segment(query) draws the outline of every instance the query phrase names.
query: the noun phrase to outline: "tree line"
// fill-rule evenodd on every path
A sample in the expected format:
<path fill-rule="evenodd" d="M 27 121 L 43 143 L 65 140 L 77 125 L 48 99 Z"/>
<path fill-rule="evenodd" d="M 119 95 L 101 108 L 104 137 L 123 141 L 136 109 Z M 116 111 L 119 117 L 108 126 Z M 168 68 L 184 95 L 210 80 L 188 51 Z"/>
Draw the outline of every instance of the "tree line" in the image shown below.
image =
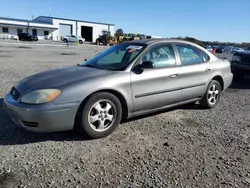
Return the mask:
<path fill-rule="evenodd" d="M 193 42 L 199 45 L 204 46 L 210 45 L 215 46 L 234 46 L 246 48 L 244 47 L 250 47 L 250 42 L 238 43 L 227 42 L 213 41 L 205 41 L 199 40 L 195 38 L 191 37 L 172 37 L 169 39 L 180 39 L 188 41 Z M 124 33 L 122 28 L 116 30 L 115 35 L 116 37 L 123 36 Z"/>

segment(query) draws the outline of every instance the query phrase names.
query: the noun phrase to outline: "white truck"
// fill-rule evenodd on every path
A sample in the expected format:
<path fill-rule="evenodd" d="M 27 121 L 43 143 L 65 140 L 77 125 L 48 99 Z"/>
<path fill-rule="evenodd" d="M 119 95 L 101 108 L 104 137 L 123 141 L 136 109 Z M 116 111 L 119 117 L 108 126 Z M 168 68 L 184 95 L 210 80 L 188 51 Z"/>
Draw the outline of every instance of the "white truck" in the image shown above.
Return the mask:
<path fill-rule="evenodd" d="M 72 42 L 79 42 L 79 44 L 85 43 L 85 38 L 83 38 L 80 36 L 70 35 L 66 35 L 63 39 L 63 40 L 65 43 Z"/>

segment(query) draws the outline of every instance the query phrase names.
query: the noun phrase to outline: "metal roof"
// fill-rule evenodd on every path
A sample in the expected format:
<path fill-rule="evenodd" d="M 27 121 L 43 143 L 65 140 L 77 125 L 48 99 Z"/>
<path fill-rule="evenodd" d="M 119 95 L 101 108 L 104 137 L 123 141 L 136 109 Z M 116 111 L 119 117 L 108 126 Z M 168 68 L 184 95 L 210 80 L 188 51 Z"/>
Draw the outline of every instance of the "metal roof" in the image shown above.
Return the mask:
<path fill-rule="evenodd" d="M 13 18 L 5 17 L 0 17 L 0 19 L 7 20 L 16 21 L 23 22 L 27 22 L 30 20 L 20 19 Z"/>
<path fill-rule="evenodd" d="M 4 17 L 0 17 L 0 19 L 5 20 L 15 21 L 20 22 L 27 22 L 31 23 L 46 24 L 53 25 L 53 23 L 45 23 L 33 20 L 20 19 L 14 18 Z"/>
<path fill-rule="evenodd" d="M 116 24 L 111 24 L 99 22 L 86 21 L 82 20 L 71 19 L 63 18 L 56 17 L 44 16 L 40 16 L 34 19 L 35 20 L 41 18 L 45 18 L 56 19 L 69 21 L 82 22 L 91 23 L 95 24 L 99 24 L 113 26 Z"/>

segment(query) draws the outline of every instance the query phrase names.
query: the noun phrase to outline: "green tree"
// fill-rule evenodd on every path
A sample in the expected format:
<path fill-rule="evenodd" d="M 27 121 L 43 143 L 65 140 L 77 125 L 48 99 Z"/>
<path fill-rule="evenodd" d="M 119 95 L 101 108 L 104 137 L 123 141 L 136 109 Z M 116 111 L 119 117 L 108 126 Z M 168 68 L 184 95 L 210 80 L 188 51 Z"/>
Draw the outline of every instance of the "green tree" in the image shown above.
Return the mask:
<path fill-rule="evenodd" d="M 115 36 L 118 37 L 123 36 L 123 34 L 124 34 L 122 29 L 117 29 L 115 33 Z"/>

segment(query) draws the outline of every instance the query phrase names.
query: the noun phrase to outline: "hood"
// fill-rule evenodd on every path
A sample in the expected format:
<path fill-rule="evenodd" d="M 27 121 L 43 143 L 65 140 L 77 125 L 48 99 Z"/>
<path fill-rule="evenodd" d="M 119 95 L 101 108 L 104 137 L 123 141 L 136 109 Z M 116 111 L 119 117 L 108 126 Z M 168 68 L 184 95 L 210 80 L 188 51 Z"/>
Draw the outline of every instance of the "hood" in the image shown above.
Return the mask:
<path fill-rule="evenodd" d="M 89 67 L 79 66 L 73 66 L 69 67 L 51 70 L 42 72 L 23 79 L 15 86 L 16 88 L 22 95 L 28 93 L 28 92 L 40 89 L 58 88 L 61 86 L 74 82 L 81 81 L 88 78 L 111 74 L 113 72 L 106 70 L 98 69 Z"/>

